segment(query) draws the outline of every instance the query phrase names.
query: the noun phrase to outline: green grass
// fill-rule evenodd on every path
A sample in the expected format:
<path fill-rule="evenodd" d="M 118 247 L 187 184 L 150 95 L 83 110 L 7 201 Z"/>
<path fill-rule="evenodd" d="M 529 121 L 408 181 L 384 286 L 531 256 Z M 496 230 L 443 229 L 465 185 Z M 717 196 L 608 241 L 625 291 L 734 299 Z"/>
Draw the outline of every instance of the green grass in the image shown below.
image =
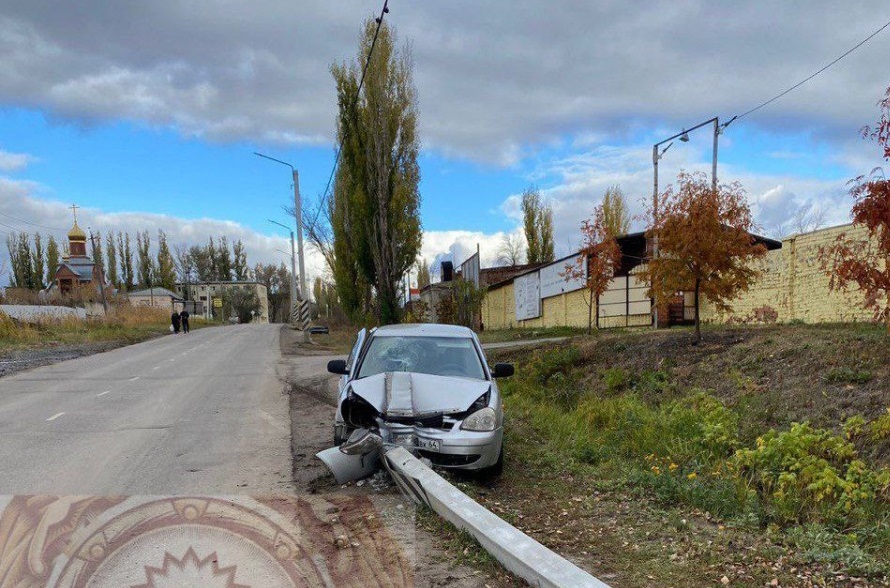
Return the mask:
<path fill-rule="evenodd" d="M 758 544 L 758 554 L 784 549 L 801 565 L 828 572 L 842 570 L 877 577 L 890 570 L 890 473 L 883 460 L 890 431 L 888 391 L 884 389 L 890 339 L 881 328 L 860 326 L 794 326 L 708 329 L 704 345 L 692 349 L 681 340 L 686 334 L 666 333 L 609 334 L 525 352 L 505 351 L 492 354 L 497 360 L 512 359 L 517 365 L 517 376 L 501 384 L 509 420 L 522 423 L 523 435 L 538 437 L 528 451 L 508 433 L 510 447 L 522 449 L 518 458 L 525 476 L 561 467 L 564 473 L 552 477 L 551 485 L 562 486 L 567 476 L 578 489 L 578 477 L 618 488 L 667 508 L 707 514 Z M 855 429 L 843 430 L 841 417 L 862 413 Z M 818 423 L 793 425 L 811 415 Z M 541 461 L 548 451 L 551 463 Z"/>

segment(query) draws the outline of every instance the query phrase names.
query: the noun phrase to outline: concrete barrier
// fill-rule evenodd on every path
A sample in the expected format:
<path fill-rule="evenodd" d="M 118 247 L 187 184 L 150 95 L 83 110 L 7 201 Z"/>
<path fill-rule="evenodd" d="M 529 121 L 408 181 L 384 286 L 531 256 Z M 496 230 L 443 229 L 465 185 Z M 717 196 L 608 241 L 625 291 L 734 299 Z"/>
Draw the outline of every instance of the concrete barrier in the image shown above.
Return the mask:
<path fill-rule="evenodd" d="M 419 504 L 426 505 L 455 526 L 472 534 L 484 549 L 494 557 L 508 570 L 524 579 L 533 586 L 544 588 L 609 588 L 607 585 L 526 535 L 474 501 L 425 465 L 404 448 L 395 448 L 385 452 L 383 460 L 384 464 L 401 490 Z"/>

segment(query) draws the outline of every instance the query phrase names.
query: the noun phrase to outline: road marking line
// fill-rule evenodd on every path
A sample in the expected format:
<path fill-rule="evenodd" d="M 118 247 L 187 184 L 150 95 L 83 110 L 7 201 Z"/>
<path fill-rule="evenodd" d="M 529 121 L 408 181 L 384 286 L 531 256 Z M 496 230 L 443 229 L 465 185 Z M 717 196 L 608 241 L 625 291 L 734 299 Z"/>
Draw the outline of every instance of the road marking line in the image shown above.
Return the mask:
<path fill-rule="evenodd" d="M 155 366 L 151 369 L 155 370 L 159 369 L 163 366 L 159 365 L 157 366 Z"/>
<path fill-rule="evenodd" d="M 95 396 L 100 397 L 104 395 L 109 393 L 110 391 L 111 390 L 107 390 L 105 391 L 100 393 Z"/>
<path fill-rule="evenodd" d="M 130 377 L 129 381 L 135 381 L 139 379 L 141 377 L 137 376 L 136 376 L 131 378 Z"/>
<path fill-rule="evenodd" d="M 46 419 L 47 422 L 52 421 L 64 415 L 65 414 L 64 412 L 60 412 L 60 413 L 54 415 Z"/>

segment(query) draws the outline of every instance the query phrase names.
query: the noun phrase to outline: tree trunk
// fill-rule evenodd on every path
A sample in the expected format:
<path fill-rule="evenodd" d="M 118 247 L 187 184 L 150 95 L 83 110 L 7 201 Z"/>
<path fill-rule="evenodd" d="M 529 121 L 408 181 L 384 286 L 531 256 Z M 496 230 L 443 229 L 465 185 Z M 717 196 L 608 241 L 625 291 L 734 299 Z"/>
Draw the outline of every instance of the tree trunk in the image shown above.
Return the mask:
<path fill-rule="evenodd" d="M 701 340 L 700 322 L 699 309 L 699 301 L 700 279 L 697 278 L 695 283 L 694 300 L 694 312 L 695 334 L 694 344 L 698 344 Z"/>
<path fill-rule="evenodd" d="M 588 315 L 588 319 L 587 334 L 590 335 L 592 334 L 592 319 L 593 297 L 593 292 L 589 290 L 588 311 L 589 309 Z"/>

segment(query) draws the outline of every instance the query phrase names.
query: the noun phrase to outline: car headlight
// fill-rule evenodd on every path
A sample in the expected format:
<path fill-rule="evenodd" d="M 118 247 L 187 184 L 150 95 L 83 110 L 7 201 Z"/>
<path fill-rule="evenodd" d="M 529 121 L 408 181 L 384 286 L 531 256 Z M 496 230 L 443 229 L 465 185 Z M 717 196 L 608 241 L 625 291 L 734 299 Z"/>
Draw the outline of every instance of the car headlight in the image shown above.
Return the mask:
<path fill-rule="evenodd" d="M 485 407 L 475 412 L 466 418 L 461 426 L 462 430 L 485 432 L 494 431 L 496 427 L 497 417 L 494 409 L 490 407 Z"/>

